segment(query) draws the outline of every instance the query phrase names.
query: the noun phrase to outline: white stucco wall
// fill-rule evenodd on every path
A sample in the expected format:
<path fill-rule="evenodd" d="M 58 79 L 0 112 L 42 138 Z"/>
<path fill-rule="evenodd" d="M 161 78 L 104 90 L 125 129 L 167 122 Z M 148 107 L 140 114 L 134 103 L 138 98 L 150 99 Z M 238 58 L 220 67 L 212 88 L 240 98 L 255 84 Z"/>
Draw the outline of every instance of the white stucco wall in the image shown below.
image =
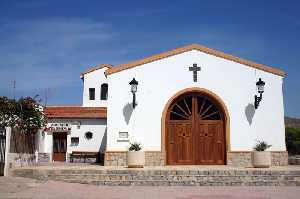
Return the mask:
<path fill-rule="evenodd" d="M 81 124 L 80 129 L 76 129 L 78 128 L 72 126 L 72 130 L 70 136 L 69 134 L 67 139 L 68 147 L 67 152 L 70 153 L 73 151 L 91 151 L 95 152 L 99 151 L 103 152 L 105 151 L 106 141 L 106 119 L 96 119 L 90 120 L 86 119 L 84 120 L 80 120 Z M 72 146 L 70 145 L 71 141 L 71 137 L 79 137 L 79 145 L 77 146 Z M 93 138 L 89 140 L 85 138 L 85 133 L 89 131 L 93 133 Z"/>
<path fill-rule="evenodd" d="M 101 89 L 101 84 L 106 83 L 107 83 L 107 80 L 105 74 L 104 76 L 104 72 L 109 68 L 105 67 L 104 68 L 96 70 L 92 72 L 85 74 L 83 78 L 83 85 L 84 83 L 83 90 L 83 106 L 86 107 L 106 107 L 107 105 L 107 100 L 102 100 L 100 99 Z M 89 88 L 95 88 L 95 100 L 89 100 Z"/>
<path fill-rule="evenodd" d="M 67 137 L 67 153 L 72 153 L 72 151 L 83 151 L 96 152 L 100 151 L 104 153 L 106 145 L 106 119 L 54 119 L 55 123 L 68 123 L 72 124 L 71 127 L 71 131 Z M 46 153 L 52 153 L 53 147 L 53 135 L 45 132 L 44 137 L 42 134 L 39 139 L 40 140 L 39 147 L 39 152 Z M 76 146 L 71 146 L 71 137 L 79 137 L 79 144 Z M 93 133 L 93 138 L 89 140 L 85 138 L 85 133 L 89 131 Z M 80 128 L 78 130 L 76 123 L 81 122 Z M 48 122 L 50 125 L 54 120 Z"/>
<path fill-rule="evenodd" d="M 108 128 L 107 151 L 113 151 L 126 150 L 129 144 L 128 142 L 122 142 L 118 141 L 118 133 L 121 131 L 128 131 L 130 142 L 137 141 L 141 143 L 145 150 L 157 151 L 161 151 L 161 119 L 163 110 L 168 100 L 179 91 L 187 88 L 194 87 L 204 88 L 214 93 L 220 97 L 226 105 L 230 115 L 230 137 L 231 151 L 243 151 L 252 150 L 256 139 L 261 139 L 266 141 L 273 146 L 270 150 L 285 150 L 283 97 L 282 94 L 282 77 L 231 61 L 203 53 L 196 50 L 194 50 L 177 55 L 112 74 L 108 76 L 109 90 L 108 113 L 107 122 Z M 251 122 L 246 116 L 246 107 L 253 104 L 254 100 L 254 96 L 257 92 L 255 82 L 261 77 L 266 83 L 263 98 L 258 109 L 256 110 Z M 128 113 L 125 107 L 127 103 L 132 103 L 132 97 L 129 82 L 134 76 L 139 83 L 137 94 L 138 106 L 133 110 L 128 125 L 124 116 L 124 111 Z M 193 63 L 197 63 L 202 68 L 198 75 L 198 82 L 193 82 L 192 72 L 188 70 Z"/>

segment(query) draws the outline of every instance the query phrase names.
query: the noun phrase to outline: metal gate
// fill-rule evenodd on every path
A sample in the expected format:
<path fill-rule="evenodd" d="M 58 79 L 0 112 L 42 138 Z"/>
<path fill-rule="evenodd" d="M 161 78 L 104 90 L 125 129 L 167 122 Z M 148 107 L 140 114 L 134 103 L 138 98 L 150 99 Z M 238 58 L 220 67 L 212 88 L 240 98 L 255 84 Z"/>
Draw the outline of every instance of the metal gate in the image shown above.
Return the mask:
<path fill-rule="evenodd" d="M 0 127 L 0 176 L 3 176 L 4 174 L 5 157 L 6 141 L 6 132 L 5 127 L 1 126 Z"/>

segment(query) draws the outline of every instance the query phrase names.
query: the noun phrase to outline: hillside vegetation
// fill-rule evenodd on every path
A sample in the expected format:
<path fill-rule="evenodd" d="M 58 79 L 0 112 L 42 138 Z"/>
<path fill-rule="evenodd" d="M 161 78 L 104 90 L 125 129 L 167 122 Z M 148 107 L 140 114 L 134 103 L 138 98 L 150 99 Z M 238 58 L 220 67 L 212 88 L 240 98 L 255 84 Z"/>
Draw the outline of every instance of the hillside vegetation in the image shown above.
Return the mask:
<path fill-rule="evenodd" d="M 285 117 L 285 122 L 286 130 L 285 135 L 286 133 L 286 144 L 288 152 L 291 155 L 300 154 L 300 119 L 288 117 Z"/>

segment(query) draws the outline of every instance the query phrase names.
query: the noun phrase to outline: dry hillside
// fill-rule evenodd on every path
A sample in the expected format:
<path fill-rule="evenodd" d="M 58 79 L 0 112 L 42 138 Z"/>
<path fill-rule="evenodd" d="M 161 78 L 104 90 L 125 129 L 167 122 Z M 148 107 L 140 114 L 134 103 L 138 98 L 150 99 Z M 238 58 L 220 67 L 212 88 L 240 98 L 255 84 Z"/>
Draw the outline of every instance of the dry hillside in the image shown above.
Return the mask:
<path fill-rule="evenodd" d="M 289 117 L 285 117 L 285 126 L 288 127 L 299 128 L 300 130 L 300 119 L 296 118 Z"/>

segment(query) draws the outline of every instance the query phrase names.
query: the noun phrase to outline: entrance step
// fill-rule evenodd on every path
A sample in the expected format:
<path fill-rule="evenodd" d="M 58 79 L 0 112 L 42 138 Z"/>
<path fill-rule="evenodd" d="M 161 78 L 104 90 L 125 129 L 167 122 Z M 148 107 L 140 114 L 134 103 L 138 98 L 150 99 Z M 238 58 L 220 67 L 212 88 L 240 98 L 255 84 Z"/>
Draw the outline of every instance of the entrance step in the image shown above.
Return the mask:
<path fill-rule="evenodd" d="M 14 176 L 32 178 L 42 180 L 48 180 L 61 181 L 75 183 L 102 185 L 125 185 L 160 186 L 243 186 L 300 186 L 300 168 L 294 170 L 288 169 L 289 170 L 284 169 L 280 170 L 276 169 L 261 169 L 257 170 L 253 169 L 243 169 L 221 170 L 215 169 L 211 170 L 195 169 L 172 170 L 146 169 L 140 169 L 136 170 L 128 169 L 91 169 L 49 169 L 27 168 L 18 168 L 10 171 L 11 175 Z"/>

